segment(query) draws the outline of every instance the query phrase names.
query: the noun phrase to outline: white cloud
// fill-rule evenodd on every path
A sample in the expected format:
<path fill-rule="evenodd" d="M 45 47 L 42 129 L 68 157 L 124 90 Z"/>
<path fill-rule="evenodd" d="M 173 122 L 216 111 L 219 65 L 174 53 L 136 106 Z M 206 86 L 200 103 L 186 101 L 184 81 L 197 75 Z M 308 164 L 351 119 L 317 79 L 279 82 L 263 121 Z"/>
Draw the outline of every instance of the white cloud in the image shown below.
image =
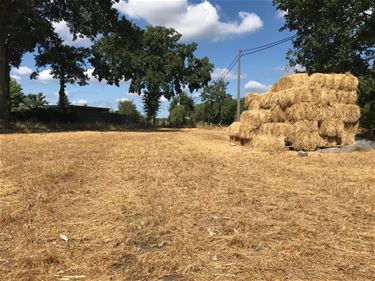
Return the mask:
<path fill-rule="evenodd" d="M 117 102 L 131 101 L 130 99 L 126 98 L 122 98 L 118 99 L 115 99 L 116 102 L 119 103 Z"/>
<path fill-rule="evenodd" d="M 245 84 L 245 89 L 250 90 L 250 91 L 260 93 L 267 92 L 269 87 L 259 82 L 255 81 L 250 81 Z"/>
<path fill-rule="evenodd" d="M 163 103 L 168 102 L 169 102 L 167 98 L 164 97 L 164 95 L 162 95 L 159 100 L 159 101 Z"/>
<path fill-rule="evenodd" d="M 27 67 L 23 66 L 20 66 L 22 67 L 12 69 L 13 72 L 17 75 L 22 75 L 20 76 L 29 75 L 33 73 L 33 70 Z"/>
<path fill-rule="evenodd" d="M 53 81 L 58 81 L 54 78 L 53 77 L 51 73 L 51 71 L 50 69 L 46 69 L 46 70 L 41 71 L 38 76 L 37 80 L 42 83 L 44 84 L 48 84 L 46 83 Z"/>
<path fill-rule="evenodd" d="M 76 105 L 85 106 L 87 106 L 88 102 L 86 99 L 80 99 L 77 101 L 73 101 L 72 103 Z"/>
<path fill-rule="evenodd" d="M 145 20 L 148 24 L 155 25 L 160 25 L 173 28 L 182 34 L 185 40 L 202 38 L 206 38 L 214 40 L 219 40 L 231 35 L 236 35 L 254 32 L 261 28 L 263 24 L 262 20 L 255 13 L 239 12 L 239 21 L 233 22 L 224 22 L 220 21 L 217 7 L 213 6 L 210 2 L 206 1 L 196 4 L 189 4 L 187 0 L 155 0 L 150 3 L 150 1 L 136 0 L 130 0 L 126 1 L 122 0 L 113 6 L 121 12 L 132 18 Z"/>
<path fill-rule="evenodd" d="M 84 38 L 79 37 L 75 40 L 73 40 L 73 35 L 71 34 L 66 22 L 65 21 L 61 21 L 59 22 L 54 22 L 53 24 L 53 28 L 54 28 L 56 33 L 59 34 L 60 38 L 64 41 L 65 44 L 78 47 L 88 47 L 92 45 L 92 41 L 88 38 L 86 37 L 82 37 Z"/>
<path fill-rule="evenodd" d="M 286 14 L 287 16 L 288 12 L 287 11 L 279 10 L 277 10 L 277 16 L 276 14 L 277 18 L 279 18 L 280 19 L 285 17 Z"/>
<path fill-rule="evenodd" d="M 11 78 L 17 81 L 18 82 L 20 82 L 22 80 L 20 76 L 16 75 L 11 75 Z"/>

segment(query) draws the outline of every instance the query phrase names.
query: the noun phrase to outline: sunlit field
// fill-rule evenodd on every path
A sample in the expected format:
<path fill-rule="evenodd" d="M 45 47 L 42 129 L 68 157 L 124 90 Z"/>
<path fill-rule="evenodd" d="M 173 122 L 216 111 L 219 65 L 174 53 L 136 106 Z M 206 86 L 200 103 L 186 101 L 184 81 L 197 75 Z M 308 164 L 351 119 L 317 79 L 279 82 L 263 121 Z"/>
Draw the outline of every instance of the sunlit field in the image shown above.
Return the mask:
<path fill-rule="evenodd" d="M 223 280 L 375 280 L 375 151 L 337 154 L 310 153 L 308 157 L 298 157 L 296 152 L 271 153 L 256 152 L 247 147 L 231 146 L 222 130 L 193 129 L 125 132 L 79 132 L 36 134 L 0 134 L 0 280 Z"/>

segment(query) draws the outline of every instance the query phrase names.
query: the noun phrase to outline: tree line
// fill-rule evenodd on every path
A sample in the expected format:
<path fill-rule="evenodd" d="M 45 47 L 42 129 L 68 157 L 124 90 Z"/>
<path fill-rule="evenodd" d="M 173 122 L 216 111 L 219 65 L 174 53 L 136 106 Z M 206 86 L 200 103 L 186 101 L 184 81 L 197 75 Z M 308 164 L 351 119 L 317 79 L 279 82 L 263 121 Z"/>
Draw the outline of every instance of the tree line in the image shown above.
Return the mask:
<path fill-rule="evenodd" d="M 58 107 L 62 111 L 67 110 L 69 104 L 65 89 L 67 84 L 72 84 L 76 83 L 83 86 L 88 83 L 89 77 L 86 71 L 89 63 L 94 69 L 93 75 L 99 80 L 119 87 L 122 81 L 130 81 L 129 91 L 142 96 L 147 120 L 153 123 L 160 106 L 160 100 L 162 96 L 169 99 L 182 92 L 186 86 L 191 91 L 197 90 L 209 84 L 213 67 L 207 57 L 197 58 L 194 54 L 197 48 L 197 43 L 184 44 L 180 42 L 181 35 L 173 29 L 157 26 L 148 26 L 143 30 L 118 14 L 113 5 L 117 0 L 96 1 L 92 0 L 77 1 L 73 0 L 59 1 L 36 1 L 30 0 L 0 2 L 0 120 L 8 120 L 11 108 L 10 97 L 10 71 L 12 67 L 19 67 L 23 55 L 28 52 L 35 52 L 36 71 L 31 75 L 31 79 L 37 79 L 41 71 L 46 67 L 50 66 L 52 77 L 58 80 L 60 85 Z M 85 36 L 93 40 L 92 48 L 79 48 L 66 45 L 53 28 L 53 23 L 65 21 L 74 39 Z"/>

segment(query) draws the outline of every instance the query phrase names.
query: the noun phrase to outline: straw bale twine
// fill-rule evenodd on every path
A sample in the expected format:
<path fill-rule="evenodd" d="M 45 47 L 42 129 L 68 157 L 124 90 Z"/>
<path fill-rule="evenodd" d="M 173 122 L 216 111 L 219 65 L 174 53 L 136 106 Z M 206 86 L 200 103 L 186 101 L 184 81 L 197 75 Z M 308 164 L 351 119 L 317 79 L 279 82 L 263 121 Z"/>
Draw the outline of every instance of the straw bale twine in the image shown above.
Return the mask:
<path fill-rule="evenodd" d="M 300 73 L 298 74 L 294 74 L 287 76 L 283 77 L 270 88 L 270 93 L 272 93 L 296 87 L 303 87 L 308 86 L 309 82 L 309 76 L 305 73 Z"/>
<path fill-rule="evenodd" d="M 247 110 L 249 111 L 245 111 L 241 114 L 240 119 L 241 123 L 247 124 L 251 129 L 258 129 L 263 123 L 267 123 L 269 119 L 270 114 L 270 110 Z"/>

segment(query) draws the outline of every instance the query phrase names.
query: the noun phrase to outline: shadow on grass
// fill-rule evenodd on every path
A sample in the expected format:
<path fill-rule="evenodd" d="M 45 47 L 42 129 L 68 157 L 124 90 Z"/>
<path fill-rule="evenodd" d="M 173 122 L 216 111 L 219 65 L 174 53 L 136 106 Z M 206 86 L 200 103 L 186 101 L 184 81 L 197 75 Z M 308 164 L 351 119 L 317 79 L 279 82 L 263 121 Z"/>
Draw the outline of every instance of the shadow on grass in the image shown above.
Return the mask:
<path fill-rule="evenodd" d="M 99 123 L 86 124 L 80 123 L 50 123 L 28 122 L 8 122 L 6 123 L 0 123 L 0 134 L 11 134 L 44 133 L 69 132 L 90 131 L 97 132 L 158 132 L 165 133 L 178 132 L 182 132 L 181 129 L 157 127 L 153 127 L 135 123 L 133 124 L 127 124 L 121 125 L 117 124 Z"/>

